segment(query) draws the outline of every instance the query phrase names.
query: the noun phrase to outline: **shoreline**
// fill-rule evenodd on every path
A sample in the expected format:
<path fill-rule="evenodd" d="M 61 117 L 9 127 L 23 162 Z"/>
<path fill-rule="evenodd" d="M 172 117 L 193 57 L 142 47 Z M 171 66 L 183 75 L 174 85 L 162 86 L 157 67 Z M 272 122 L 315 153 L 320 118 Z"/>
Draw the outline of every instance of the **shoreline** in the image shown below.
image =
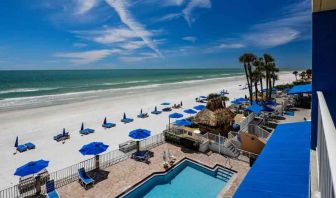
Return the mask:
<path fill-rule="evenodd" d="M 78 152 L 82 145 L 95 141 L 100 141 L 109 145 L 107 152 L 118 148 L 119 144 L 131 139 L 128 136 L 128 132 L 137 128 L 145 128 L 151 131 L 153 135 L 161 133 L 165 128 L 168 123 L 168 115 L 175 112 L 181 113 L 186 116 L 182 109 L 174 110 L 169 113 L 164 112 L 159 115 L 153 115 L 149 113 L 156 107 L 162 109 L 161 102 L 179 103 L 182 99 L 185 108 L 191 108 L 196 105 L 195 98 L 201 95 L 205 95 L 225 89 L 229 91 L 229 95 L 230 101 L 236 98 L 247 94 L 247 89 L 241 91 L 239 84 L 244 85 L 246 80 L 244 75 L 239 77 L 218 79 L 214 80 L 173 85 L 171 84 L 154 88 L 131 90 L 115 92 L 108 95 L 96 95 L 86 100 L 78 100 L 62 104 L 52 104 L 48 106 L 31 107 L 27 109 L 18 109 L 0 112 L 0 124 L 2 127 L 0 145 L 0 157 L 8 163 L 4 164 L 0 164 L 0 190 L 18 183 L 19 177 L 12 176 L 16 168 L 30 161 L 42 159 L 50 161 L 48 171 L 53 171 L 61 169 L 77 163 L 91 157 L 83 156 Z M 36 149 L 13 155 L 15 150 L 14 143 L 16 136 L 19 136 L 19 143 L 33 142 L 36 146 Z M 70 131 L 71 139 L 67 141 L 63 144 L 52 139 L 53 136 L 60 132 L 64 128 Z M 80 136 L 78 132 L 82 121 L 86 127 L 96 129 L 95 133 L 85 136 Z M 111 129 L 104 130 L 100 125 L 106 115 L 108 121 L 114 122 L 118 125 Z M 288 82 L 294 79 L 293 75 L 287 72 L 278 74 L 280 78 L 279 83 L 284 82 Z M 141 108 L 150 114 L 150 118 L 142 119 L 135 118 Z M 134 118 L 134 122 L 127 124 L 122 124 L 120 120 L 125 111 L 128 117 Z M 12 166 L 5 166 L 10 163 Z"/>

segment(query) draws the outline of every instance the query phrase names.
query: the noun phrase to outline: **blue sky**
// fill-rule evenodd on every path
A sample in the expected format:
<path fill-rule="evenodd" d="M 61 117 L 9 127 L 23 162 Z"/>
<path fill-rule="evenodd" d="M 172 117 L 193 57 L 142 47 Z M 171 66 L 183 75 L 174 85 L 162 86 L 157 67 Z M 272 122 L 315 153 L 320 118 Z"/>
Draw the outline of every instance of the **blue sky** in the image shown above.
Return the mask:
<path fill-rule="evenodd" d="M 227 68 L 242 67 L 238 62 L 238 56 L 245 52 L 252 52 L 257 55 L 261 55 L 266 52 L 271 54 L 276 58 L 279 67 L 311 67 L 311 13 L 309 0 L 236 0 L 232 1 L 226 0 L 2 0 L 0 4 L 0 69 L 56 69 L 152 68 L 208 68 L 215 67 Z"/>

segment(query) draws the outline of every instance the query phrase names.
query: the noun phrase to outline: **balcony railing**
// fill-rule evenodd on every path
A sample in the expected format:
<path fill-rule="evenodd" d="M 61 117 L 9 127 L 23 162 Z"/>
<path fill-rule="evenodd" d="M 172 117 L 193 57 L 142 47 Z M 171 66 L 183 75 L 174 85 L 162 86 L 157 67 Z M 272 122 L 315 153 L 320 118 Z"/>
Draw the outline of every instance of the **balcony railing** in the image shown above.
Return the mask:
<path fill-rule="evenodd" d="M 326 102 L 324 96 L 322 92 L 317 92 L 318 100 L 318 133 L 317 148 L 318 184 L 318 188 L 320 192 L 320 198 L 335 198 L 336 196 L 335 192 L 336 188 L 336 130 Z"/>

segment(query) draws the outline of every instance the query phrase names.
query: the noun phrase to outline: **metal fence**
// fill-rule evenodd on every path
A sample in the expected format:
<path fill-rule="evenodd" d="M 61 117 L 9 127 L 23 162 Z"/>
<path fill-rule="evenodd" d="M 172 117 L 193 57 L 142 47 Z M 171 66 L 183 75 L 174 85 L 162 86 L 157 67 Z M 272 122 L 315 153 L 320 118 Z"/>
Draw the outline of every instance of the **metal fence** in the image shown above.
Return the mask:
<path fill-rule="evenodd" d="M 78 180 L 79 178 L 78 169 L 83 168 L 87 171 L 90 171 L 96 168 L 96 161 L 95 157 L 86 160 L 79 163 L 63 169 L 53 172 L 49 173 L 48 179 L 54 180 L 56 189 L 63 186 Z M 20 183 L 16 185 L 6 189 L 0 191 L 0 198 L 18 198 L 31 196 L 36 193 L 35 182 L 35 178 L 32 177 L 32 181 L 27 184 Z M 99 168 L 104 169 L 124 160 L 128 159 L 134 151 L 124 153 L 118 150 L 114 150 L 107 153 L 103 154 L 99 156 Z M 140 149 L 150 149 L 159 145 L 163 144 L 165 141 L 163 133 L 152 136 L 144 140 L 140 141 Z M 41 194 L 46 193 L 45 181 L 41 187 Z"/>
<path fill-rule="evenodd" d="M 318 130 L 317 150 L 318 176 L 318 186 L 320 193 L 320 197 L 324 198 L 325 197 L 332 198 L 336 198 L 336 158 L 335 154 L 336 150 L 336 130 L 326 102 L 322 92 L 317 92 L 318 98 Z"/>

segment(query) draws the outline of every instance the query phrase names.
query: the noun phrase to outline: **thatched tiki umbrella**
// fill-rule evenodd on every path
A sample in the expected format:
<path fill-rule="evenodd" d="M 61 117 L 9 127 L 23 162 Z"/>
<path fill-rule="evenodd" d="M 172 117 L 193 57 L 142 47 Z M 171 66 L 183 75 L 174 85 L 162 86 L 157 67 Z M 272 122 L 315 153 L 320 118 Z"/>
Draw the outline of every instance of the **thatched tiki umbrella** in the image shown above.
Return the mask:
<path fill-rule="evenodd" d="M 198 113 L 193 121 L 195 124 L 199 125 L 200 130 L 203 132 L 208 132 L 216 134 L 220 134 L 227 137 L 227 134 L 230 130 L 233 123 L 234 118 L 235 114 L 229 109 L 225 107 L 225 101 L 229 99 L 226 97 L 220 96 L 216 94 L 210 94 L 208 97 L 208 102 L 206 108 Z"/>

